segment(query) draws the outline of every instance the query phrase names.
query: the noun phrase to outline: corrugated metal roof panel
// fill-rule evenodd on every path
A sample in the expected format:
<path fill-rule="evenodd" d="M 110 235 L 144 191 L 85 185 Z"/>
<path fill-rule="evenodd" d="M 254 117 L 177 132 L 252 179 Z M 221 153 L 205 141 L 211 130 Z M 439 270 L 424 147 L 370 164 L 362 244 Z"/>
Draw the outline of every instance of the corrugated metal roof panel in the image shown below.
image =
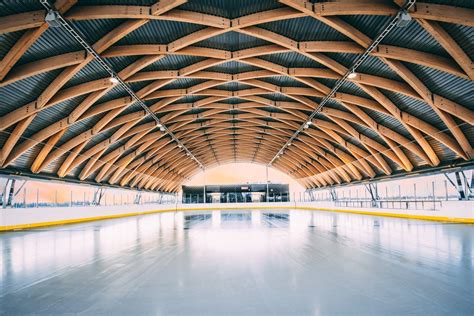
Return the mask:
<path fill-rule="evenodd" d="M 27 150 L 11 164 L 11 167 L 15 168 L 19 168 L 29 170 L 28 166 L 31 166 L 35 159 L 38 155 L 43 146 L 42 144 L 38 144 L 36 145 L 31 147 Z M 49 170 L 45 170 L 46 173 Z"/>
<path fill-rule="evenodd" d="M 282 66 L 290 68 L 297 67 L 303 67 L 320 68 L 324 67 L 321 64 L 305 56 L 295 52 L 290 52 L 286 53 L 281 53 L 269 55 L 261 56 L 260 58 Z"/>
<path fill-rule="evenodd" d="M 448 33 L 454 40 L 457 44 L 461 46 L 464 52 L 470 57 L 471 61 L 474 60 L 474 28 L 471 26 L 459 25 L 450 23 L 438 22 Z M 471 0 L 470 2 L 474 7 L 474 1 Z"/>
<path fill-rule="evenodd" d="M 143 108 L 137 103 L 133 103 L 125 108 L 120 114 L 120 116 L 123 115 L 139 112 L 143 112 Z"/>
<path fill-rule="evenodd" d="M 160 89 L 159 90 L 180 89 L 186 89 L 199 84 L 208 81 L 205 79 L 183 78 L 179 78 L 168 84 Z"/>
<path fill-rule="evenodd" d="M 194 44 L 196 46 L 217 49 L 223 50 L 234 51 L 250 48 L 271 44 L 269 42 L 244 34 L 231 31 L 223 34 L 212 37 Z"/>
<path fill-rule="evenodd" d="M 257 1 L 253 0 L 229 1 L 230 0 L 190 0 L 181 6 L 180 9 L 194 11 L 218 16 L 225 17 L 230 19 L 239 17 L 266 10 L 269 10 L 285 6 L 277 1 L 261 0 Z"/>
<path fill-rule="evenodd" d="M 38 113 L 34 119 L 29 125 L 27 129 L 22 136 L 26 137 L 30 137 L 39 131 L 51 125 L 51 122 L 56 122 L 68 116 L 78 105 L 81 101 L 85 99 L 85 96 L 81 96 L 71 99 L 65 101 L 55 105 L 56 106 L 49 107 Z"/>
<path fill-rule="evenodd" d="M 390 20 L 391 17 L 387 16 L 362 15 L 351 16 L 343 15 L 345 16 L 339 16 L 339 18 L 360 31 L 371 39 L 375 39 L 387 24 Z"/>
<path fill-rule="evenodd" d="M 178 55 L 167 55 L 167 56 L 146 67 L 141 71 L 148 71 L 171 70 L 178 70 L 185 67 L 206 59 L 207 58 L 201 57 L 192 56 Z"/>
<path fill-rule="evenodd" d="M 148 81 L 130 82 L 126 83 L 130 86 L 131 89 L 137 93 L 142 89 L 156 81 L 154 80 L 150 80 Z"/>
<path fill-rule="evenodd" d="M 359 73 L 365 74 L 369 74 L 399 81 L 403 80 L 388 66 L 384 63 L 377 57 L 370 56 L 355 70 Z M 353 54 L 331 53 L 327 53 L 328 56 L 348 68 L 356 61 L 359 55 Z"/>
<path fill-rule="evenodd" d="M 345 41 L 349 40 L 346 36 L 325 24 L 312 17 L 303 17 L 296 19 L 290 19 L 284 20 L 261 24 L 262 25 L 257 26 L 282 35 L 296 41 L 309 41 L 322 40 Z"/>
<path fill-rule="evenodd" d="M 264 97 L 270 100 L 275 101 L 286 101 L 293 102 L 294 100 L 279 93 L 273 93 L 271 94 L 265 94 Z"/>
<path fill-rule="evenodd" d="M 6 16 L 24 12 L 29 12 L 43 9 L 43 7 L 39 1 L 35 0 L 10 0 L 8 1 L 1 1 L 0 4 L 0 16 Z"/>
<path fill-rule="evenodd" d="M 68 155 L 64 154 L 54 160 L 45 167 L 42 172 L 52 174 L 56 176 L 57 176 L 57 172 L 62 164 L 66 160 L 67 156 Z"/>
<path fill-rule="evenodd" d="M 80 3 L 77 5 L 84 5 L 82 6 L 91 5 L 130 5 L 145 6 L 149 6 L 156 3 L 156 0 L 80 0 Z"/>
<path fill-rule="evenodd" d="M 349 81 L 345 81 L 339 89 L 338 92 L 346 93 L 351 94 L 369 99 L 372 99 L 368 94 L 355 84 L 354 83 Z M 333 85 L 329 86 L 332 87 Z"/>
<path fill-rule="evenodd" d="M 235 74 L 247 72 L 252 71 L 261 70 L 260 68 L 236 61 L 230 61 L 223 63 L 206 69 L 207 71 L 218 72 L 222 73 Z"/>
<path fill-rule="evenodd" d="M 92 45 L 102 38 L 102 37 L 110 32 L 123 23 L 127 21 L 127 19 L 104 19 L 100 20 L 97 19 L 93 20 L 85 20 L 73 21 L 71 22 L 73 26 L 87 41 L 88 43 Z"/>
<path fill-rule="evenodd" d="M 470 0 L 456 0 L 455 6 L 462 7 L 474 9 L 474 2 L 473 2 Z M 430 3 L 446 5 L 453 5 L 453 0 L 425 0 L 422 2 Z"/>
<path fill-rule="evenodd" d="M 445 128 L 444 124 L 441 122 L 439 117 L 429 105 L 423 101 L 419 100 L 397 93 L 385 90 L 379 89 L 385 95 L 401 110 L 408 113 L 420 118 L 429 123 L 441 129 Z"/>
<path fill-rule="evenodd" d="M 448 57 L 449 56 L 439 43 L 425 30 L 416 22 L 412 21 L 409 25 L 403 28 L 394 28 L 392 32 L 387 35 L 382 42 L 382 44 L 393 45 L 401 47 L 408 48 L 420 51 L 431 53 L 437 55 L 444 56 Z"/>
<path fill-rule="evenodd" d="M 122 97 L 129 96 L 128 93 L 125 92 L 124 89 L 119 86 L 116 86 L 113 88 L 100 98 L 99 99 L 96 103 L 97 104 L 99 104 L 112 100 Z"/>
<path fill-rule="evenodd" d="M 384 63 L 377 57 L 369 56 L 361 65 L 357 70 L 359 72 L 366 73 L 398 81 L 403 82 L 402 78 L 397 75 L 389 66 Z"/>
<path fill-rule="evenodd" d="M 68 88 L 74 86 L 87 82 L 100 79 L 107 78 L 109 77 L 108 73 L 101 67 L 97 61 L 94 60 L 90 62 L 72 77 L 64 86 L 64 88 Z"/>
<path fill-rule="evenodd" d="M 0 130 L 0 146 L 3 147 L 3 145 L 7 140 L 10 136 L 14 128 L 14 126 L 13 126 L 4 130 Z"/>
<path fill-rule="evenodd" d="M 363 109 L 364 113 L 365 112 L 378 123 L 393 130 L 410 140 L 414 140 L 412 136 L 405 128 L 400 122 L 391 116 L 375 111 L 368 109 Z"/>
<path fill-rule="evenodd" d="M 147 44 L 168 44 L 186 35 L 197 31 L 206 28 L 205 26 L 188 23 L 183 23 L 171 21 L 157 20 L 150 20 L 146 24 L 128 34 L 117 43 L 117 45 Z"/>
<path fill-rule="evenodd" d="M 373 130 L 361 125 L 356 124 L 351 122 L 348 122 L 350 125 L 360 133 L 364 134 L 366 136 L 371 138 L 375 140 L 381 144 L 387 147 L 387 145 L 383 139 Z"/>
<path fill-rule="evenodd" d="M 13 32 L 4 34 L 0 34 L 0 60 L 4 58 L 5 56 L 10 50 L 26 31 L 16 31 L 18 32 Z"/>
<path fill-rule="evenodd" d="M 191 103 L 196 102 L 205 98 L 206 98 L 206 96 L 188 95 L 187 96 L 183 96 L 181 99 L 174 103 Z"/>
<path fill-rule="evenodd" d="M 80 174 L 84 167 L 87 165 L 88 161 L 87 160 L 77 166 L 76 168 L 73 168 L 69 174 L 69 176 L 71 176 L 75 178 L 79 177 Z"/>
<path fill-rule="evenodd" d="M 431 135 L 426 135 L 425 137 L 428 142 L 431 146 L 440 159 L 446 161 L 452 161 L 456 160 L 460 157 L 450 149 L 440 142 L 432 137 Z"/>
<path fill-rule="evenodd" d="M 40 39 L 33 43 L 33 44 L 21 58 L 18 63 L 18 65 L 31 62 L 45 58 L 62 54 L 75 51 L 82 51 L 84 50 L 80 44 L 75 40 L 69 37 L 66 31 L 61 28 L 49 28 L 41 35 Z"/>
<path fill-rule="evenodd" d="M 105 58 L 103 59 L 110 65 L 112 69 L 118 73 L 124 69 L 128 66 L 133 64 L 135 62 L 142 58 L 142 56 L 119 56 L 121 57 Z"/>
<path fill-rule="evenodd" d="M 219 103 L 232 104 L 237 104 L 246 102 L 250 102 L 248 100 L 244 100 L 239 98 L 233 97 L 231 98 L 219 101 Z"/>
<path fill-rule="evenodd" d="M 283 87 L 306 87 L 308 86 L 292 78 L 285 76 L 273 76 L 275 77 L 261 78 L 258 80 L 266 82 Z"/>
<path fill-rule="evenodd" d="M 215 88 L 215 89 L 231 91 L 236 91 L 246 89 L 250 89 L 255 87 L 238 82 L 229 82 L 227 83 L 223 83 L 223 84 L 213 88 Z"/>
<path fill-rule="evenodd" d="M 4 87 L 0 87 L 0 115 L 4 115 L 9 112 L 37 99 L 37 98 L 55 78 L 59 74 L 61 70 L 56 70 L 50 72 L 44 73 L 18 81 Z"/>
<path fill-rule="evenodd" d="M 465 79 L 434 69 L 409 63 L 404 63 L 428 88 L 431 92 L 439 95 L 473 110 L 474 110 L 474 85 L 473 81 Z"/>

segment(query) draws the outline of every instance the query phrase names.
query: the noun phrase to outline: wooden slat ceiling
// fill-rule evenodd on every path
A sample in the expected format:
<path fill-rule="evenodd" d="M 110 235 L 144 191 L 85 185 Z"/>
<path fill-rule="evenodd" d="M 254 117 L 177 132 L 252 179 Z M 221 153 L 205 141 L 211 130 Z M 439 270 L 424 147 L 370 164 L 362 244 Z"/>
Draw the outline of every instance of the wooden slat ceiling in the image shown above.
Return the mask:
<path fill-rule="evenodd" d="M 399 9 L 398 1 L 350 0 L 312 3 L 302 0 L 259 0 L 260 10 L 234 18 L 212 14 L 225 11 L 227 0 L 164 0 L 140 6 L 134 1 L 87 2 L 74 0 L 57 0 L 55 7 L 89 39 L 94 48 L 135 91 L 206 168 L 235 161 L 268 164 L 282 146 L 304 122 L 339 78 L 345 74 L 352 61 L 370 45 L 374 36 Z M 413 19 L 409 27 L 396 30 L 396 34 L 382 43 L 353 79 L 349 80 L 312 123 L 272 166 L 287 173 L 309 188 L 320 187 L 473 160 L 473 97 L 450 94 L 455 89 L 472 93 L 474 74 L 472 59 L 474 11 L 458 0 L 443 4 L 418 1 L 410 13 Z M 95 61 L 80 46 L 64 45 L 68 34 L 57 28 L 50 28 L 44 21 L 45 11 L 32 2 L 15 9 L 15 0 L 1 4 L 14 13 L 0 17 L 0 37 L 7 47 L 0 61 L 1 135 L 0 167 L 137 188 L 172 192 L 178 190 L 184 181 L 199 171 L 198 164 L 190 158 L 150 119 L 94 65 Z"/>

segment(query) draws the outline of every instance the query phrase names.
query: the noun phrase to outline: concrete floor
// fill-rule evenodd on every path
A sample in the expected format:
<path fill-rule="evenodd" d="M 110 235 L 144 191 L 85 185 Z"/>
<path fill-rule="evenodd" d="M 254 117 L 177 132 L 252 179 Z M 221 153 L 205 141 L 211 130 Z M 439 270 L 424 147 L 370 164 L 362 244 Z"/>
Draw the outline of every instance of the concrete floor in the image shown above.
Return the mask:
<path fill-rule="evenodd" d="M 221 314 L 284 314 L 300 315 L 311 314 L 420 314 L 424 315 L 445 314 L 474 314 L 474 285 L 473 270 L 474 226 L 322 212 L 296 211 L 285 212 L 281 211 L 213 211 L 205 212 L 159 214 L 50 228 L 0 234 L 0 268 L 1 272 L 0 313 L 6 315 L 79 313 L 118 315 L 167 314 L 200 315 Z"/>

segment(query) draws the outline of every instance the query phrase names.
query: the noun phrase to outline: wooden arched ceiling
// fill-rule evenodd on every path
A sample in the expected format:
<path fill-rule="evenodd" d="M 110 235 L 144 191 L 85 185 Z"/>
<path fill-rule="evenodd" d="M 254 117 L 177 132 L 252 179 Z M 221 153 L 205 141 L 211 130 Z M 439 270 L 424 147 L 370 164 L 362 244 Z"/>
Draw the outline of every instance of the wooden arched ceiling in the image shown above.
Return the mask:
<path fill-rule="evenodd" d="M 205 167 L 232 161 L 246 161 L 268 164 L 283 145 L 306 120 L 319 103 L 399 8 L 400 2 L 368 0 L 357 1 L 251 0 L 143 0 L 140 7 L 133 1 L 99 1 L 56 0 L 55 7 L 73 24 L 120 76 Z M 356 77 L 348 80 L 317 116 L 310 127 L 304 131 L 272 166 L 291 175 L 308 188 L 325 186 L 445 165 L 472 161 L 474 140 L 473 53 L 474 11 L 470 1 L 426 1 L 417 2 L 410 13 L 413 19 L 408 27 L 395 29 L 359 69 Z M 37 1 L 6 1 L 0 3 L 0 89 L 1 169 L 27 171 L 153 190 L 176 191 L 183 181 L 199 171 L 198 164 L 172 142 L 131 98 L 107 77 L 95 61 L 60 28 L 51 28 L 44 22 L 45 12 Z"/>

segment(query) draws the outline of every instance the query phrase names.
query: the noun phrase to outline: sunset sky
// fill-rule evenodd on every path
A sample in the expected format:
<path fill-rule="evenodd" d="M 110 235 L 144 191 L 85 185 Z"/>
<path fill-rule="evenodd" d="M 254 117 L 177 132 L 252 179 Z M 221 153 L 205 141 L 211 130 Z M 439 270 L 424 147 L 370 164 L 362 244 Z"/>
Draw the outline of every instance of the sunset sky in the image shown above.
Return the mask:
<path fill-rule="evenodd" d="M 209 169 L 196 175 L 189 181 L 184 184 L 187 185 L 201 185 L 205 183 L 208 184 L 228 184 L 251 183 L 265 182 L 266 176 L 266 169 L 264 165 L 247 163 L 234 163 L 232 164 L 226 164 Z M 286 174 L 275 169 L 269 167 L 269 180 L 273 183 L 281 183 L 290 185 L 290 192 L 300 192 L 304 191 L 304 188 Z"/>

